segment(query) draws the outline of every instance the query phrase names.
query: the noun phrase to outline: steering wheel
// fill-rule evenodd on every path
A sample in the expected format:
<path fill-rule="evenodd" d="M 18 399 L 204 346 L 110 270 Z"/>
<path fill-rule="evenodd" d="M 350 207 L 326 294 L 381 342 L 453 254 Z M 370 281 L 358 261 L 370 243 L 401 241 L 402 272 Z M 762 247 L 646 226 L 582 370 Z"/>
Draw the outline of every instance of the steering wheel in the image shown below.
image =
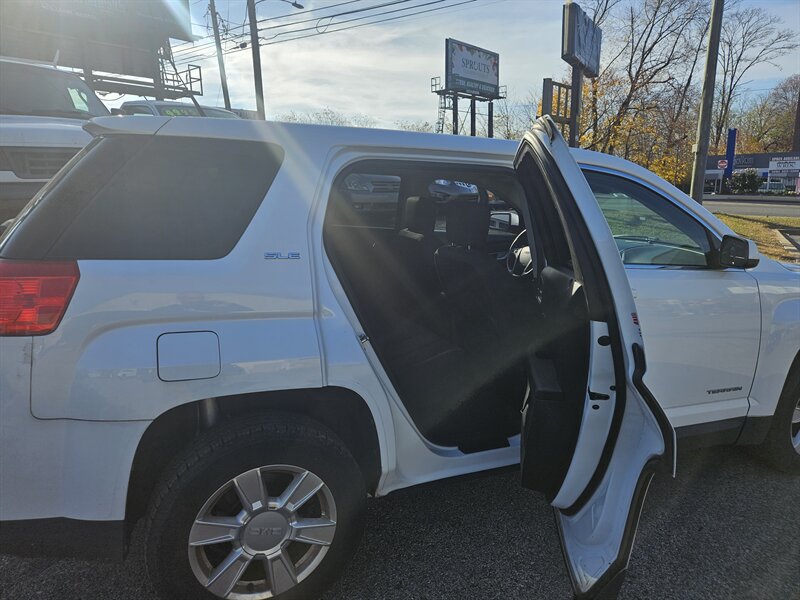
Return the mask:
<path fill-rule="evenodd" d="M 514 239 L 509 247 L 506 259 L 506 267 L 509 274 L 516 278 L 520 278 L 529 276 L 534 272 L 535 265 L 531 255 L 530 248 L 528 245 L 518 247 L 519 241 L 525 239 L 526 231 L 523 229 Z"/>

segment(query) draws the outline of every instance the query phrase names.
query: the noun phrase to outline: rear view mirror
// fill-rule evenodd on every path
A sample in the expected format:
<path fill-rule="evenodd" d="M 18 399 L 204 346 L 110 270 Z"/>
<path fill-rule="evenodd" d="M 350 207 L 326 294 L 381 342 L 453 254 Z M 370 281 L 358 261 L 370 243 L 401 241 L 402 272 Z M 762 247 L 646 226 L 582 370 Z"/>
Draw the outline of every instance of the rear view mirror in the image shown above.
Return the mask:
<path fill-rule="evenodd" d="M 725 235 L 722 240 L 719 251 L 719 263 L 721 267 L 725 268 L 729 267 L 746 269 L 755 267 L 759 261 L 759 254 L 754 242 L 733 236 Z"/>

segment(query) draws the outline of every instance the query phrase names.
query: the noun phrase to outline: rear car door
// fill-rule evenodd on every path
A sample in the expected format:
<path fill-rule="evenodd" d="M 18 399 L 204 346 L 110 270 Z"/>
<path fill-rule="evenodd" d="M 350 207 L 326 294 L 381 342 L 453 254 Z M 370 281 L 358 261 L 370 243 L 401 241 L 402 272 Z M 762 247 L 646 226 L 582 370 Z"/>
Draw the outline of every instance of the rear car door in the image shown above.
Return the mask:
<path fill-rule="evenodd" d="M 532 367 L 531 392 L 523 412 L 521 473 L 523 486 L 542 491 L 554 509 L 564 556 L 576 598 L 614 598 L 624 578 L 646 492 L 657 465 L 665 458 L 674 470 L 674 433 L 663 412 L 643 382 L 645 359 L 640 327 L 632 294 L 613 235 L 593 194 L 553 121 L 543 116 L 524 137 L 515 159 L 515 167 L 530 207 L 533 225 L 545 214 L 531 203 L 549 202 L 555 219 L 543 227 L 563 226 L 569 247 L 570 285 L 585 295 L 588 318 L 588 377 L 577 387 L 561 376 L 548 382 L 547 369 Z M 546 268 L 540 271 L 542 285 L 559 278 Z M 553 436 L 553 429 L 563 431 L 565 435 Z M 545 232 L 541 223 L 533 230 Z M 569 418 L 576 424 L 570 430 Z"/>

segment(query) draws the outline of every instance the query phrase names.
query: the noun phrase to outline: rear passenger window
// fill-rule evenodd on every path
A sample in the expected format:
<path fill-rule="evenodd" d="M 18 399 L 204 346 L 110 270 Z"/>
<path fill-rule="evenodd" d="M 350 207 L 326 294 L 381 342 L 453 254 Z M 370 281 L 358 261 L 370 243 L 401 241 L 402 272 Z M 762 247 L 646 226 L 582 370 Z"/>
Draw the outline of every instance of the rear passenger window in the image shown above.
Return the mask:
<path fill-rule="evenodd" d="M 0 249 L 0 255 L 7 258 L 111 259 L 220 259 L 230 252 L 247 227 L 266 194 L 283 160 L 283 150 L 276 145 L 257 142 L 159 136 L 117 136 L 101 140 L 45 193 Z"/>
<path fill-rule="evenodd" d="M 328 220 L 334 224 L 386 229 L 394 229 L 396 225 L 401 182 L 401 178 L 396 175 L 354 172 L 341 179 L 334 191 L 337 196 L 334 209 Z"/>

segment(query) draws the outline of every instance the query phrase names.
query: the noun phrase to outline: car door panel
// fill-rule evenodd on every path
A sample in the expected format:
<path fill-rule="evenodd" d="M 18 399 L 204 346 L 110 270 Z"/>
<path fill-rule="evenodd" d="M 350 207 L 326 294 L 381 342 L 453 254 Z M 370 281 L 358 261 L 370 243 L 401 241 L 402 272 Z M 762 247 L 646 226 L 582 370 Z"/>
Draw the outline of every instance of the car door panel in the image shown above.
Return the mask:
<path fill-rule="evenodd" d="M 654 469 L 664 455 L 674 466 L 674 434 L 663 412 L 643 383 L 644 356 L 638 318 L 630 287 L 617 248 L 599 205 L 551 120 L 542 117 L 522 142 L 515 163 L 530 206 L 537 201 L 534 182 L 537 176 L 545 180 L 569 240 L 572 262 L 586 307 L 589 326 L 585 341 L 587 377 L 558 399 L 569 418 L 553 421 L 559 427 L 577 421 L 568 443 L 562 441 L 557 458 L 569 463 L 558 481 L 549 481 L 547 490 L 531 476 L 530 467 L 541 464 L 542 439 L 547 433 L 551 411 L 537 409 L 542 400 L 534 391 L 523 412 L 522 459 L 523 484 L 543 491 L 555 510 L 565 560 L 576 598 L 612 597 L 624 576 L 645 493 Z M 554 371 L 563 372 L 567 358 L 555 357 Z"/>
<path fill-rule="evenodd" d="M 675 427 L 747 415 L 748 397 L 755 373 L 761 331 L 759 294 L 756 280 L 744 270 L 679 269 L 627 267 L 626 272 L 636 295 L 635 300 L 647 346 L 650 368 L 645 378 Z M 698 411 L 679 410 L 697 405 Z"/>
<path fill-rule="evenodd" d="M 744 416 L 748 410 L 748 397 L 755 373 L 761 333 L 759 290 L 755 278 L 744 270 L 714 268 L 712 240 L 716 237 L 697 219 L 648 184 L 624 173 L 597 167 L 584 167 L 584 173 L 617 239 L 634 296 L 648 350 L 649 372 L 645 378 L 676 427 Z M 638 243 L 646 249 L 660 246 L 650 235 L 688 243 L 709 254 L 696 265 L 677 265 L 679 255 L 655 252 L 647 258 L 629 256 L 629 244 Z"/>

